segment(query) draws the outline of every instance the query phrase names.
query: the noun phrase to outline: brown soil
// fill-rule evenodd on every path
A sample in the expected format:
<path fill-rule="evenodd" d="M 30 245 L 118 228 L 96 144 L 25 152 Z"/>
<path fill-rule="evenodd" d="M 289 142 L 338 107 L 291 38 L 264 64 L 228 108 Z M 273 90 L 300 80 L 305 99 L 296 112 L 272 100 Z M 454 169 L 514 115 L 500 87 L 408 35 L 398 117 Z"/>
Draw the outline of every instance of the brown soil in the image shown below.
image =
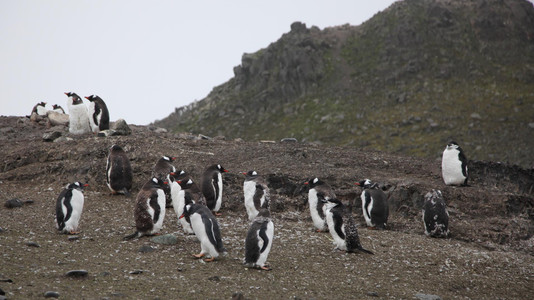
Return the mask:
<path fill-rule="evenodd" d="M 147 127 L 132 126 L 133 135 L 107 138 L 88 135 L 61 142 L 46 142 L 41 139 L 47 127 L 18 117 L 0 117 L 0 149 L 3 157 L 0 166 L 0 287 L 9 299 L 33 299 L 42 297 L 46 291 L 57 291 L 63 299 L 157 298 L 161 299 L 194 298 L 227 299 L 239 295 L 253 299 L 336 299 L 343 298 L 366 299 L 412 299 L 417 294 L 437 295 L 443 298 L 506 299 L 523 299 L 534 293 L 534 220 L 533 171 L 489 162 L 470 162 L 472 178 L 469 187 L 447 187 L 441 182 L 439 161 L 347 148 L 294 143 L 253 143 L 238 141 L 194 139 L 186 134 L 156 133 Z M 149 237 L 123 242 L 122 237 L 134 231 L 133 206 L 138 189 L 149 178 L 153 165 L 162 154 L 179 157 L 174 165 L 191 173 L 195 179 L 208 164 L 219 163 L 231 172 L 224 175 L 223 216 L 218 218 L 228 256 L 216 262 L 206 263 L 191 257 L 201 249 L 195 237 L 183 235 L 173 209 L 167 209 L 162 233 L 178 236 L 178 245 L 154 244 Z M 353 215 L 360 224 L 359 231 L 363 246 L 376 254 L 345 254 L 334 249 L 329 234 L 314 232 L 306 201 L 306 191 L 302 183 L 313 176 L 319 177 L 332 185 L 341 199 L 348 204 L 356 199 Z M 243 171 L 254 169 L 268 178 L 272 196 L 272 213 L 275 226 L 275 240 L 268 260 L 273 271 L 248 270 L 243 267 L 244 241 L 248 225 L 242 195 Z M 367 177 L 384 184 L 390 196 L 390 230 L 378 231 L 366 229 L 356 198 L 360 191 L 353 182 Z M 54 226 L 55 202 L 60 191 L 68 183 L 77 180 L 88 183 L 78 239 L 70 241 L 67 235 L 58 234 Z M 109 147 L 116 143 L 124 147 L 130 157 L 134 172 L 134 190 L 131 197 L 111 196 L 105 184 L 105 163 Z M 423 195 L 431 189 L 441 189 L 450 210 L 451 238 L 435 239 L 424 236 L 420 210 Z M 6 208 L 3 204 L 12 198 L 34 201 L 19 208 Z M 85 269 L 89 274 L 82 278 L 67 278 L 66 271 Z M 151 246 L 154 251 L 146 253 L 138 251 L 144 246 Z"/>

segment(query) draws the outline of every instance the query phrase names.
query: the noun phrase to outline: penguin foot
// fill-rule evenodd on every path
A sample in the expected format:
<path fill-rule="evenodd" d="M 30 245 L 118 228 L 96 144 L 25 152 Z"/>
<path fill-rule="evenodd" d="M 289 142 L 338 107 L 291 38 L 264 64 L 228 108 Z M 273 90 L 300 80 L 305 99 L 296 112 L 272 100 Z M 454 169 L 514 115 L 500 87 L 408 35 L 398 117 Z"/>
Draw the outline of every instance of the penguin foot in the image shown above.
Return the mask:
<path fill-rule="evenodd" d="M 273 269 L 269 266 L 271 265 L 266 264 L 263 266 L 259 267 L 260 270 L 269 271 L 270 271 Z"/>
<path fill-rule="evenodd" d="M 205 254 L 204 253 L 201 253 L 197 254 L 193 254 L 194 257 L 198 259 L 199 259 L 205 256 Z"/>
<path fill-rule="evenodd" d="M 209 258 L 205 258 L 204 261 L 207 262 L 213 262 L 215 259 L 215 257 L 211 257 Z"/>
<path fill-rule="evenodd" d="M 72 235 L 76 235 L 79 234 L 79 231 L 69 231 L 68 234 Z"/>
<path fill-rule="evenodd" d="M 213 212 L 213 215 L 216 216 L 222 216 L 222 213 L 218 212 Z"/>

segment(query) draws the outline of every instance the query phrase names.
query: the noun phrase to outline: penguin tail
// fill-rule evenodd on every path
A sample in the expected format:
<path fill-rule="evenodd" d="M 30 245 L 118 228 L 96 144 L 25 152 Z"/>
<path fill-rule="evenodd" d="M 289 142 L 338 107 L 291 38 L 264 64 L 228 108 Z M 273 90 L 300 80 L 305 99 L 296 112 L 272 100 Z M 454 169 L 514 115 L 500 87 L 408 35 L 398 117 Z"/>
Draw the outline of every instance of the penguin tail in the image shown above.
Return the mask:
<path fill-rule="evenodd" d="M 140 236 L 139 231 L 137 231 L 132 234 L 128 235 L 123 238 L 123 240 L 130 240 L 132 239 Z"/>
<path fill-rule="evenodd" d="M 127 190 L 129 189 L 124 188 L 126 189 L 123 189 L 122 193 L 123 191 L 123 193 L 126 197 L 130 197 L 131 195 L 129 191 Z"/>
<path fill-rule="evenodd" d="M 360 250 L 362 252 L 373 255 L 375 254 L 371 251 L 366 249 L 365 249 L 362 247 L 357 250 Z"/>

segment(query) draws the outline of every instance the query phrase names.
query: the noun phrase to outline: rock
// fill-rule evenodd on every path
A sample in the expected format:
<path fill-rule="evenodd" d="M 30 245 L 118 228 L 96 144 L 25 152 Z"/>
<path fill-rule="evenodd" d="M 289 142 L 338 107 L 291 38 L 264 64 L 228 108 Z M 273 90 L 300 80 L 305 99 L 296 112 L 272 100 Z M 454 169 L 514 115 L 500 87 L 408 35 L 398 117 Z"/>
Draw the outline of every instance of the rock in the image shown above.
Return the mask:
<path fill-rule="evenodd" d="M 178 243 L 178 241 L 177 237 L 171 234 L 167 234 L 165 235 L 160 235 L 152 237 L 151 240 L 153 243 L 167 245 L 174 245 Z"/>
<path fill-rule="evenodd" d="M 5 204 L 6 209 L 7 208 L 11 208 L 22 207 L 23 205 L 22 201 L 16 198 L 12 198 L 14 199 L 7 200 Z"/>
<path fill-rule="evenodd" d="M 68 114 L 64 114 L 53 111 L 48 111 L 47 114 L 48 120 L 50 125 L 53 126 L 57 126 L 59 125 L 64 126 L 68 126 L 69 124 L 69 116 Z"/>
<path fill-rule="evenodd" d="M 37 243 L 35 242 L 27 242 L 26 245 L 30 247 L 37 247 L 37 248 L 41 246 Z"/>
<path fill-rule="evenodd" d="M 88 271 L 84 270 L 70 270 L 72 271 L 68 271 L 66 274 L 67 277 L 86 277 L 88 275 Z"/>
<path fill-rule="evenodd" d="M 168 132 L 167 129 L 159 127 L 155 129 L 154 132 L 157 133 L 166 133 Z"/>
<path fill-rule="evenodd" d="M 529 128 L 530 128 L 534 129 L 534 122 L 532 122 L 528 124 Z"/>
<path fill-rule="evenodd" d="M 143 273 L 143 270 L 133 270 L 135 271 L 130 271 L 129 274 L 136 275 Z"/>
<path fill-rule="evenodd" d="M 68 238 L 69 241 L 74 241 L 79 239 L 79 236 L 75 235 L 69 235 Z"/>
<path fill-rule="evenodd" d="M 27 205 L 32 204 L 35 202 L 32 200 L 26 200 L 25 199 L 24 204 L 29 204 Z"/>
<path fill-rule="evenodd" d="M 50 132 L 44 133 L 43 138 L 43 140 L 47 142 L 51 142 L 62 136 L 62 133 L 58 131 L 52 131 L 54 132 Z"/>
<path fill-rule="evenodd" d="M 205 140 L 209 140 L 213 139 L 211 137 L 204 135 L 200 134 L 198 135 L 199 139 Z"/>
<path fill-rule="evenodd" d="M 0 227 L 0 233 L 4 232 L 5 230 L 4 229 Z"/>
<path fill-rule="evenodd" d="M 367 295 L 373 297 L 379 297 L 379 294 L 377 292 L 371 291 L 373 292 L 367 292 Z"/>
<path fill-rule="evenodd" d="M 118 135 L 115 130 L 111 129 L 106 129 L 108 130 L 103 130 L 98 132 L 97 136 L 100 137 L 106 137 L 111 136 Z"/>
<path fill-rule="evenodd" d="M 58 138 L 53 141 L 54 143 L 58 143 L 62 142 L 71 141 L 73 140 L 73 138 L 62 136 Z"/>
<path fill-rule="evenodd" d="M 222 281 L 221 280 L 219 276 L 211 276 L 213 277 L 209 277 L 208 280 L 218 282 Z"/>
<path fill-rule="evenodd" d="M 12 128 L 14 127 L 3 127 L 5 128 L 0 128 L 0 134 L 3 134 L 12 133 L 16 131 Z"/>
<path fill-rule="evenodd" d="M 155 249 L 150 246 L 146 245 L 145 245 L 141 247 L 140 247 L 138 251 L 138 252 L 143 253 L 147 253 L 155 251 Z"/>
<path fill-rule="evenodd" d="M 244 300 L 246 299 L 244 295 L 242 293 L 238 292 L 234 293 L 232 296 L 232 300 Z"/>
<path fill-rule="evenodd" d="M 284 138 L 279 142 L 284 143 L 296 143 L 299 141 L 295 138 Z"/>
<path fill-rule="evenodd" d="M 59 298 L 59 293 L 54 291 L 48 291 L 44 293 L 44 297 L 47 298 Z"/>
<path fill-rule="evenodd" d="M 441 300 L 442 298 L 440 296 L 427 294 L 421 294 L 419 293 L 415 295 L 416 298 L 422 300 Z"/>
<path fill-rule="evenodd" d="M 118 135 L 130 135 L 132 131 L 124 119 L 119 119 L 113 124 L 113 128 L 111 129 L 115 130 L 117 136 Z"/>

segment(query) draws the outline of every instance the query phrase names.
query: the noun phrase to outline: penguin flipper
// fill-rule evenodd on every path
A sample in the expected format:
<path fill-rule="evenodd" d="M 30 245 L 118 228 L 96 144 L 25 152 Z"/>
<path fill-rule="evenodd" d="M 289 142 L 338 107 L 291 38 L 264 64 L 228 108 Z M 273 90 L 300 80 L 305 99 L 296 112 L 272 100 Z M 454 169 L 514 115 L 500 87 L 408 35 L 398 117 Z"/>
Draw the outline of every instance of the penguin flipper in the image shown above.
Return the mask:
<path fill-rule="evenodd" d="M 266 233 L 267 227 L 268 222 L 264 222 L 261 226 L 260 230 L 259 231 L 259 237 L 263 240 L 263 244 L 260 250 L 260 253 L 263 253 L 267 247 L 269 243 L 269 239 Z"/>

